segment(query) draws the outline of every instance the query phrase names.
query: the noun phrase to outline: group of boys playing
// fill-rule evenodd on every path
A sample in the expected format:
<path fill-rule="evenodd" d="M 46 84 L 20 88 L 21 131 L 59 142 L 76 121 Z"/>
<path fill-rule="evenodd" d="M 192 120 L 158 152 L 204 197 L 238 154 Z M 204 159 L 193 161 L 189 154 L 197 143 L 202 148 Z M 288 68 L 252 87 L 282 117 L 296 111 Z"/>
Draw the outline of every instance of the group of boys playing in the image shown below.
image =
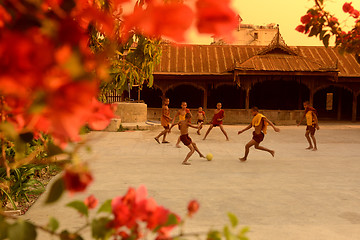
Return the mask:
<path fill-rule="evenodd" d="M 170 99 L 166 98 L 162 107 L 161 124 L 165 129 L 154 138 L 160 145 L 159 137 L 163 136 L 162 143 L 169 143 L 166 139 L 167 134 L 169 133 L 174 126 L 178 125 L 180 131 L 180 135 L 175 146 L 180 148 L 180 141 L 190 149 L 183 162 L 181 163 L 184 165 L 191 165 L 188 160 L 196 150 L 200 157 L 205 158 L 205 157 L 199 150 L 195 142 L 189 137 L 188 130 L 189 127 L 197 129 L 197 134 L 200 135 L 200 132 L 206 119 L 205 113 L 201 106 L 198 110 L 197 115 L 197 126 L 191 124 L 192 115 L 190 111 L 187 107 L 187 103 L 182 101 L 181 109 L 176 112 L 174 118 L 170 118 L 170 111 L 169 107 Z M 262 114 L 261 114 L 256 106 L 251 109 L 252 120 L 250 124 L 242 130 L 238 131 L 238 135 L 254 127 L 253 137 L 245 146 L 245 152 L 244 157 L 238 159 L 241 161 L 246 161 L 249 153 L 249 150 L 253 145 L 256 149 L 268 152 L 274 157 L 275 151 L 259 145 L 261 144 L 267 131 L 267 126 L 269 125 L 273 128 L 275 132 L 280 132 L 280 129 L 276 127 L 273 123 Z M 306 116 L 307 126 L 305 136 L 309 144 L 307 149 L 315 151 L 317 150 L 315 135 L 315 130 L 319 130 L 319 128 L 316 110 L 309 105 L 311 104 L 307 101 L 303 103 L 305 111 L 298 125 L 298 127 Z M 226 116 L 221 103 L 217 103 L 217 107 L 214 111 L 214 114 L 209 127 L 203 139 L 204 141 L 213 128 L 219 126 L 219 127 L 225 136 L 227 141 L 229 141 L 228 136 L 223 126 L 223 120 Z M 179 122 L 175 124 L 176 117 L 179 117 Z"/>

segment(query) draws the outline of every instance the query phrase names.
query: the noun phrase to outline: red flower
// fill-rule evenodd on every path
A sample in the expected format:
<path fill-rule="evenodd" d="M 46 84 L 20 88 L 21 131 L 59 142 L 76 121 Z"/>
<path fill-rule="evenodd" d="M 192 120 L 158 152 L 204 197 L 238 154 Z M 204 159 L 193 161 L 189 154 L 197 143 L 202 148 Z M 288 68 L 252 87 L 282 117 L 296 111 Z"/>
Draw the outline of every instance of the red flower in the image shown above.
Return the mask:
<path fill-rule="evenodd" d="M 301 33 L 304 33 L 305 31 L 305 26 L 303 25 L 299 25 L 294 29 L 297 31 Z"/>
<path fill-rule="evenodd" d="M 179 3 L 155 4 L 157 3 L 150 2 L 145 10 L 140 7 L 136 7 L 133 13 L 125 17 L 124 22 L 123 34 L 125 39 L 128 37 L 128 34 L 133 28 L 134 30 L 151 37 L 160 37 L 162 36 L 170 38 L 176 41 L 184 41 L 185 39 L 184 35 L 190 26 L 192 22 L 193 18 L 193 12 L 187 5 Z"/>
<path fill-rule="evenodd" d="M 312 17 L 313 16 L 309 13 L 301 17 L 301 22 L 304 24 L 306 24 L 310 22 Z"/>
<path fill-rule="evenodd" d="M 6 25 L 4 24 L 7 23 L 11 21 L 11 16 L 0 4 L 0 28 L 2 28 Z"/>
<path fill-rule="evenodd" d="M 329 20 L 329 22 L 336 23 L 338 22 L 338 19 L 335 17 L 331 17 Z"/>
<path fill-rule="evenodd" d="M 109 124 L 112 118 L 114 118 L 114 110 L 111 104 L 103 104 L 98 101 L 94 98 L 92 100 L 91 112 L 89 116 L 87 121 L 89 125 L 90 128 L 94 130 L 102 130 L 106 128 Z"/>
<path fill-rule="evenodd" d="M 65 172 L 63 177 L 65 185 L 65 187 L 70 193 L 81 192 L 85 191 L 88 186 L 93 180 L 93 178 L 86 165 L 82 164 L 78 164 L 76 165 L 72 165 L 65 168 Z"/>
<path fill-rule="evenodd" d="M 352 2 L 348 3 L 344 3 L 343 7 L 343 11 L 346 13 L 351 13 L 355 10 L 354 9 L 352 5 L 351 6 Z"/>
<path fill-rule="evenodd" d="M 155 200 L 151 198 L 147 198 L 147 192 L 145 187 L 141 186 L 136 191 L 134 188 L 130 188 L 124 197 L 117 197 L 112 200 L 112 211 L 114 215 L 114 219 L 111 223 L 110 226 L 116 229 L 118 229 L 124 226 L 130 229 L 137 229 L 139 222 L 143 222 L 146 223 L 146 227 L 151 230 L 157 229 L 158 237 L 163 236 L 167 236 L 174 226 L 164 226 L 172 213 L 168 210 L 163 207 L 156 204 Z M 179 221 L 180 223 L 180 218 L 176 216 Z M 137 235 L 141 235 L 140 231 Z"/>
<path fill-rule="evenodd" d="M 94 195 L 91 195 L 85 199 L 84 202 L 86 206 L 90 209 L 92 209 L 96 208 L 96 207 L 98 203 L 98 199 L 95 198 Z"/>
<path fill-rule="evenodd" d="M 188 210 L 188 216 L 192 217 L 192 215 L 196 213 L 198 210 L 200 205 L 199 205 L 198 201 L 194 200 L 193 200 L 191 201 L 190 201 L 187 208 Z"/>
<path fill-rule="evenodd" d="M 353 10 L 351 14 L 351 16 L 355 18 L 359 18 L 360 14 L 360 12 L 357 10 Z"/>
<path fill-rule="evenodd" d="M 213 34 L 216 36 L 229 36 L 238 25 L 239 23 L 237 15 L 229 6 L 230 2 L 229 0 L 199 0 L 196 2 L 197 16 L 197 26 L 199 33 Z"/>

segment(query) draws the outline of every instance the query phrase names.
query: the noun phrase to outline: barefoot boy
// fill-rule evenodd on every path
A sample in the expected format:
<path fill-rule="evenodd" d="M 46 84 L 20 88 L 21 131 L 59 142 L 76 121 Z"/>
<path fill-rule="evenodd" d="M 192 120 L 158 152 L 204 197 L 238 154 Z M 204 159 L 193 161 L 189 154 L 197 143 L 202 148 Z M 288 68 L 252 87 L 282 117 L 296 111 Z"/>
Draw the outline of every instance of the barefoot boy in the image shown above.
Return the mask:
<path fill-rule="evenodd" d="M 191 114 L 189 113 L 188 112 L 185 116 L 185 120 L 182 120 L 178 123 L 180 131 L 181 134 L 180 139 L 186 147 L 187 146 L 190 150 L 190 151 L 187 155 L 182 163 L 184 165 L 190 165 L 192 164 L 188 162 L 188 160 L 192 155 L 195 151 L 198 152 L 199 156 L 203 158 L 205 158 L 205 156 L 201 154 L 199 150 L 196 145 L 189 136 L 188 133 L 188 129 L 189 127 L 196 128 L 197 130 L 198 127 L 190 124 L 189 120 L 191 119 Z"/>
<path fill-rule="evenodd" d="M 200 135 L 200 130 L 202 129 L 204 121 L 206 120 L 206 116 L 204 111 L 203 111 L 202 107 L 199 107 L 197 115 L 197 121 L 198 127 L 197 134 Z"/>
<path fill-rule="evenodd" d="M 225 136 L 227 141 L 229 141 L 228 135 L 227 134 L 223 127 L 223 120 L 225 116 L 225 113 L 223 109 L 221 109 L 222 105 L 221 103 L 217 103 L 217 109 L 215 109 L 214 114 L 214 115 L 211 122 L 209 123 L 211 124 L 204 137 L 203 140 L 205 140 L 207 136 L 212 129 L 214 127 L 215 127 L 219 126 L 221 130 Z"/>
<path fill-rule="evenodd" d="M 317 146 L 315 136 L 315 131 L 320 129 L 318 124 L 317 113 L 316 109 L 310 106 L 310 104 L 307 100 L 303 105 L 305 109 L 304 115 L 302 117 L 298 125 L 297 125 L 298 127 L 306 116 L 306 118 L 307 126 L 305 136 L 309 144 L 309 147 L 305 149 L 316 151 L 317 150 Z M 313 140 L 313 144 L 312 144 L 311 140 L 312 139 Z M 310 140 L 310 136 L 308 135 L 311 135 L 311 139 Z"/>
<path fill-rule="evenodd" d="M 266 133 L 267 127 L 268 124 L 273 127 L 273 128 L 275 132 L 279 132 L 281 130 L 280 129 L 274 126 L 274 124 L 263 115 L 259 113 L 258 107 L 254 107 L 251 109 L 251 113 L 253 117 L 251 124 L 244 129 L 238 132 L 238 134 L 240 134 L 254 126 L 253 136 L 252 140 L 249 141 L 245 146 L 245 154 L 243 158 L 239 158 L 240 161 L 246 161 L 248 156 L 250 147 L 254 145 L 256 149 L 257 149 L 269 152 L 274 158 L 275 151 L 266 148 L 259 145 L 263 140 Z"/>
<path fill-rule="evenodd" d="M 179 122 L 185 120 L 185 116 L 188 112 L 191 116 L 190 110 L 187 108 L 187 104 L 186 102 L 182 102 L 181 107 L 181 108 L 182 109 L 178 110 L 173 119 L 171 129 L 170 127 L 170 131 L 174 126 L 174 124 L 176 117 L 179 117 Z M 180 143 L 180 137 L 179 137 L 176 144 L 176 147 L 181 148 Z M 191 118 L 191 117 L 190 117 L 189 122 Z"/>
<path fill-rule="evenodd" d="M 159 139 L 162 135 L 163 137 L 162 143 L 169 143 L 166 139 L 167 133 L 169 132 L 170 122 L 172 120 L 170 117 L 170 111 L 168 106 L 169 104 L 169 98 L 165 98 L 164 101 L 163 108 L 162 106 L 161 124 L 164 128 L 164 129 L 157 137 L 153 138 L 160 144 L 160 143 Z"/>

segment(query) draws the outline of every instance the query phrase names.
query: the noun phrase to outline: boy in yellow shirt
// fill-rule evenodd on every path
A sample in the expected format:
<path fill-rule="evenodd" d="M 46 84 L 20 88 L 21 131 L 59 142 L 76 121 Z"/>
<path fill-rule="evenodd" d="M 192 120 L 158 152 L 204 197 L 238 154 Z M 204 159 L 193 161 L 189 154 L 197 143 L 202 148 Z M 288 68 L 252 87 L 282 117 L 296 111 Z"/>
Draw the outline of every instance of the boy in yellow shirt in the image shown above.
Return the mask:
<path fill-rule="evenodd" d="M 303 103 L 303 105 L 305 109 L 304 115 L 302 117 L 298 125 L 297 125 L 298 127 L 306 116 L 306 118 L 307 126 L 305 136 L 309 144 L 309 145 L 310 146 L 305 149 L 316 151 L 317 149 L 317 145 L 315 135 L 315 131 L 320 129 L 318 124 L 317 111 L 312 107 L 310 105 L 309 101 L 307 101 Z M 311 139 L 312 139 L 313 143 L 312 145 Z"/>
<path fill-rule="evenodd" d="M 253 115 L 252 123 L 244 129 L 238 132 L 238 134 L 240 134 L 254 126 L 253 136 L 252 140 L 249 141 L 245 146 L 245 154 L 243 158 L 239 158 L 240 161 L 246 161 L 248 156 L 250 147 L 255 146 L 255 148 L 260 150 L 269 152 L 274 158 L 275 152 L 276 151 L 268 149 L 259 145 L 262 142 L 267 131 L 267 126 L 268 124 L 273 127 L 274 131 L 276 132 L 280 132 L 280 129 L 274 126 L 274 124 L 263 115 L 259 113 L 259 109 L 257 107 L 253 107 L 251 110 L 251 114 Z"/>

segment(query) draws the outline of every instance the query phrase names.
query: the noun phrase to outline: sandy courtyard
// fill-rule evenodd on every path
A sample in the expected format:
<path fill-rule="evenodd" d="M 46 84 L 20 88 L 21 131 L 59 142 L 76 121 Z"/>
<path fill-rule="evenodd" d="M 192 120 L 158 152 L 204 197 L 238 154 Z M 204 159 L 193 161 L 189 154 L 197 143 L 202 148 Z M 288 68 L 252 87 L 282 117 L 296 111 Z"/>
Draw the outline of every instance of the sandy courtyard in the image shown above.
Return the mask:
<path fill-rule="evenodd" d="M 67 195 L 54 205 L 43 206 L 45 193 L 24 217 L 37 223 L 45 224 L 50 216 L 55 216 L 62 222 L 61 226 L 75 229 L 83 223 L 71 209 L 65 208 L 64 204 L 75 198 L 82 199 L 92 193 L 98 197 L 100 202 L 113 197 L 124 194 L 129 186 L 137 186 L 144 184 L 153 198 L 160 204 L 181 215 L 185 214 L 188 201 L 196 198 L 201 204 L 200 210 L 191 221 L 186 223 L 186 232 L 205 231 L 212 227 L 220 230 L 227 221 L 227 212 L 231 212 L 238 216 L 241 226 L 250 226 L 249 236 L 251 240 L 270 240 L 274 239 L 295 240 L 345 240 L 360 239 L 360 125 L 348 124 L 332 124 L 320 124 L 321 129 L 316 134 L 319 150 L 315 152 L 306 150 L 307 144 L 304 136 L 305 126 L 280 126 L 281 132 L 276 134 L 270 127 L 262 145 L 276 151 L 275 159 L 268 153 L 251 149 L 247 162 L 242 163 L 237 159 L 244 154 L 244 146 L 251 138 L 252 129 L 240 135 L 236 133 L 246 125 L 225 126 L 230 139 L 228 143 L 219 128 L 214 128 L 205 141 L 191 129 L 189 134 L 204 154 L 211 153 L 215 156 L 212 162 L 201 159 L 195 153 L 191 158 L 191 166 L 180 165 L 188 151 L 184 145 L 179 149 L 174 146 L 179 133 L 176 129 L 167 137 L 171 144 L 157 144 L 153 138 L 161 130 L 108 133 L 96 132 L 89 135 L 94 138 L 92 142 L 92 154 L 83 153 L 83 158 L 88 160 L 94 173 L 95 181 L 87 193 L 71 198 Z M 203 135 L 207 129 L 206 125 L 202 131 Z M 39 239 L 49 239 L 47 235 Z"/>

